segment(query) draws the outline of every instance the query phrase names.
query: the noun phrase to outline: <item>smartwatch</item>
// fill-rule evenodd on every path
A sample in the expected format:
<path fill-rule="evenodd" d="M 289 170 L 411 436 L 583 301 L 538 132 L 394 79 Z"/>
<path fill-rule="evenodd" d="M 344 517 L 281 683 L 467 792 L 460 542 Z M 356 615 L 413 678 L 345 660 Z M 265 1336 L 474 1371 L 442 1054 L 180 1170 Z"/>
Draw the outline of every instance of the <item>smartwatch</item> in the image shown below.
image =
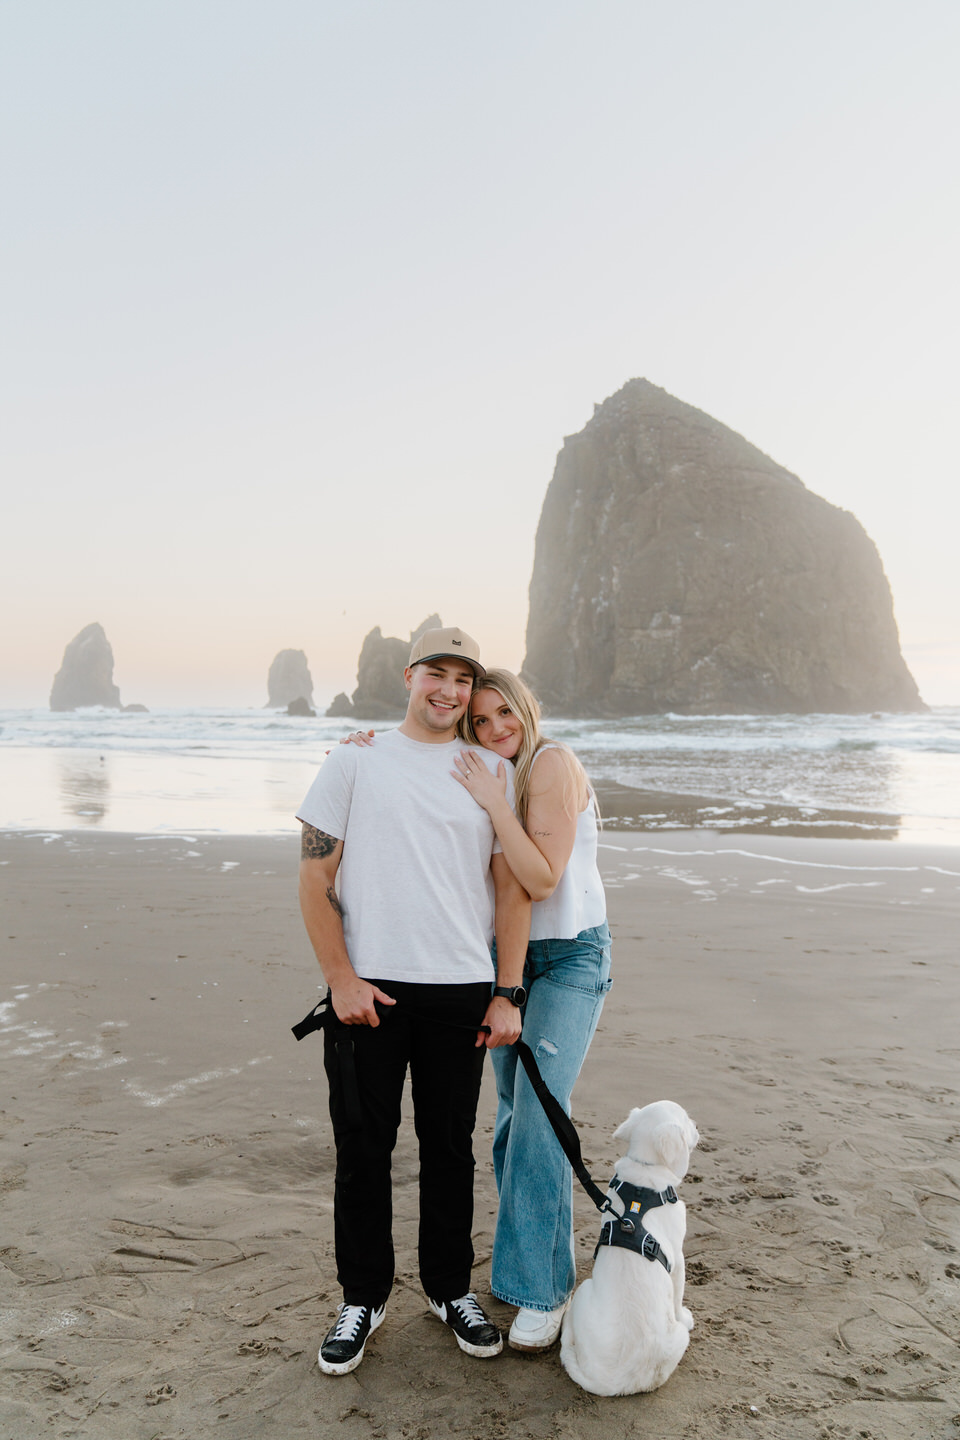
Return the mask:
<path fill-rule="evenodd" d="M 527 997 L 527 990 L 521 985 L 511 987 L 496 987 L 493 992 L 493 997 L 503 997 L 509 999 L 513 1005 L 519 1008 L 525 1004 Z"/>

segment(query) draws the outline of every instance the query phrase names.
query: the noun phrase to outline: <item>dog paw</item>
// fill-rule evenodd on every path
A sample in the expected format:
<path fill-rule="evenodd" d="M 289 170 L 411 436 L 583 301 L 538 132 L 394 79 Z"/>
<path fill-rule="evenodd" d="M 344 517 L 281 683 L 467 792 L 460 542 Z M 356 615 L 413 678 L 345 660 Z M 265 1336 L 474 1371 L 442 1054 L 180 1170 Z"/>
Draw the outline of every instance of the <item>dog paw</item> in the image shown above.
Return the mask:
<path fill-rule="evenodd" d="M 689 1333 L 694 1329 L 694 1319 L 689 1309 L 685 1307 L 681 1307 L 679 1316 L 679 1320 Z"/>

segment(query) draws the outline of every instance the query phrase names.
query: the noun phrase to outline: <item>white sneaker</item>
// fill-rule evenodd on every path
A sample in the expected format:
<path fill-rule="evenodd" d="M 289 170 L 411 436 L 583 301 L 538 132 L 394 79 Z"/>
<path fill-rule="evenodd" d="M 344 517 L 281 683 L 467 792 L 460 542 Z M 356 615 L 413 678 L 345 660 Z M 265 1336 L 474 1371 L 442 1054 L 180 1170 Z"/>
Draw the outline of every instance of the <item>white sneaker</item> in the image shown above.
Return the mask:
<path fill-rule="evenodd" d="M 567 1300 L 561 1307 L 547 1312 L 521 1308 L 515 1317 L 508 1336 L 508 1342 L 511 1347 L 520 1351 L 536 1351 L 548 1348 L 555 1343 L 560 1333 L 564 1314 L 569 1303 Z"/>

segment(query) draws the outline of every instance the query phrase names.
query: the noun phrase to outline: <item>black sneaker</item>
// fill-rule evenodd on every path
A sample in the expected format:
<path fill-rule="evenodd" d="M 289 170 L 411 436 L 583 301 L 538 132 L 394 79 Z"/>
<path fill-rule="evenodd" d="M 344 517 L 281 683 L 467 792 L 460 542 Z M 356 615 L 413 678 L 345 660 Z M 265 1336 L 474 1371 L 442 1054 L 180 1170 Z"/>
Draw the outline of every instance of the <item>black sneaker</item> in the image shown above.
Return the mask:
<path fill-rule="evenodd" d="M 448 1301 L 438 1301 L 427 1297 L 431 1311 L 452 1330 L 461 1349 L 471 1356 L 482 1358 L 496 1356 L 503 1349 L 503 1339 L 498 1329 L 483 1312 L 474 1293 L 470 1292 L 459 1299 Z"/>
<path fill-rule="evenodd" d="M 385 1313 L 385 1304 L 375 1307 L 367 1305 L 352 1305 L 344 1303 L 340 1307 L 337 1320 L 322 1343 L 318 1356 L 318 1365 L 322 1372 L 335 1375 L 346 1374 L 358 1367 L 363 1357 L 366 1340 L 381 1324 Z"/>

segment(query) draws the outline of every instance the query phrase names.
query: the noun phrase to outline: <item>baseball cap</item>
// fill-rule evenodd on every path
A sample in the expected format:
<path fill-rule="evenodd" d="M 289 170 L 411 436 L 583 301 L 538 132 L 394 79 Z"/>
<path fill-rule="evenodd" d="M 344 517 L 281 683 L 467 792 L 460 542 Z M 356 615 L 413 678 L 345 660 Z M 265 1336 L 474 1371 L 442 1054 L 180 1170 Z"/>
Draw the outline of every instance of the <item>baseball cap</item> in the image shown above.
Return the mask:
<path fill-rule="evenodd" d="M 478 676 L 484 676 L 486 672 L 479 659 L 479 645 L 472 637 L 457 627 L 447 627 L 440 629 L 428 630 L 419 636 L 413 644 L 408 662 L 410 666 L 443 657 L 450 657 L 467 661 Z"/>

